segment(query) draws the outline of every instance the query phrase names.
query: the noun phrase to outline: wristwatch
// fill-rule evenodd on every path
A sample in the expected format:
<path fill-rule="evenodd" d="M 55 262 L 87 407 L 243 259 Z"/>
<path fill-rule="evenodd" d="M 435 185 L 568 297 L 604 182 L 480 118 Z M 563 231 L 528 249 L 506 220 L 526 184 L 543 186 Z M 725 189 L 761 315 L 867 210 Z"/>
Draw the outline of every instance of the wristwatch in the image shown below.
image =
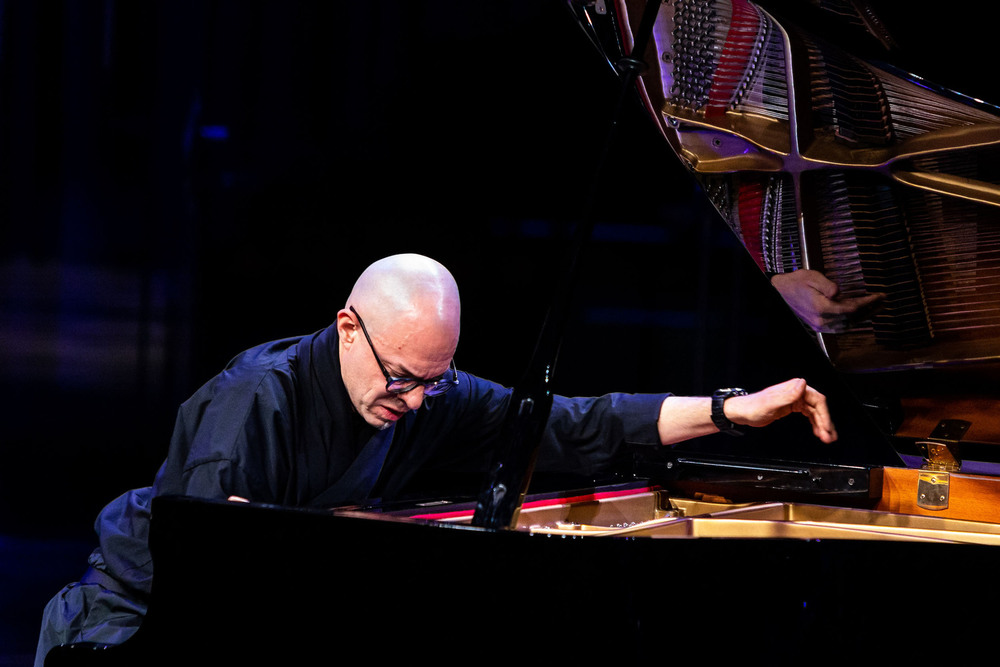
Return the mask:
<path fill-rule="evenodd" d="M 741 427 L 730 421 L 725 415 L 723 408 L 725 400 L 730 397 L 747 395 L 749 393 L 741 388 L 723 388 L 715 391 L 712 396 L 711 413 L 712 421 L 719 430 L 730 435 L 743 435 Z"/>

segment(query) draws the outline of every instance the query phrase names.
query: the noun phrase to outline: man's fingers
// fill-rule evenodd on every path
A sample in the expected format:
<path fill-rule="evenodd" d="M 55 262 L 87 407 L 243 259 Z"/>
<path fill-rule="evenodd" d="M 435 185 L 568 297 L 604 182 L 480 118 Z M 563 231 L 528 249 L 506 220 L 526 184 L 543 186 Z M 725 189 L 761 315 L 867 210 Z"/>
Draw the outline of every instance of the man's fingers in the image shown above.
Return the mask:
<path fill-rule="evenodd" d="M 824 442 L 828 443 L 837 440 L 836 431 L 830 414 L 825 395 L 812 388 L 807 386 L 801 401 L 801 410 L 809 419 L 813 427 L 814 434 Z"/>
<path fill-rule="evenodd" d="M 764 425 L 783 417 L 793 411 L 802 413 L 809 419 L 814 433 L 822 442 L 830 443 L 838 438 L 830 415 L 825 395 L 809 386 L 803 378 L 794 378 L 761 390 L 755 397 L 760 399 L 754 404 L 758 411 L 752 418 L 751 423 Z"/>

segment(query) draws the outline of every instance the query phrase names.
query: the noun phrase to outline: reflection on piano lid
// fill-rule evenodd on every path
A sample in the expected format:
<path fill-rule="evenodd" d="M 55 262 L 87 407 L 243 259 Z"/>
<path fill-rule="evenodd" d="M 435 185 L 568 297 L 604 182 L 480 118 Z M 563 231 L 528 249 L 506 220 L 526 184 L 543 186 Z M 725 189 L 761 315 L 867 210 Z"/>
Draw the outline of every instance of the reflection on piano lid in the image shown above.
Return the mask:
<path fill-rule="evenodd" d="M 867 42 L 892 45 L 892 36 L 867 3 L 821 2 L 797 3 L 738 0 L 669 0 L 661 3 L 639 88 L 643 101 L 678 158 L 693 171 L 718 210 L 765 273 L 790 273 L 809 268 L 823 273 L 837 284 L 841 298 L 885 294 L 880 308 L 852 323 L 845 331 L 819 333 L 816 337 L 838 368 L 857 372 L 1000 360 L 1000 109 L 976 99 L 956 93 L 853 51 L 888 53 L 864 47 Z M 645 1 L 620 0 L 579 10 L 609 60 L 616 61 L 628 50 Z M 810 31 L 827 27 L 821 36 Z"/>
<path fill-rule="evenodd" d="M 846 465 L 927 466 L 929 453 L 947 452 L 957 470 L 995 475 L 1000 469 L 997 379 L 1000 374 L 1000 110 L 995 105 L 929 81 L 912 68 L 913 56 L 899 48 L 899 13 L 914 14 L 888 3 L 823 0 L 808 3 L 779 0 L 664 0 L 659 6 L 636 95 L 676 158 L 690 170 L 706 196 L 762 272 L 791 276 L 809 268 L 834 281 L 844 298 L 883 293 L 879 307 L 834 330 L 811 332 L 810 336 L 865 407 L 863 415 L 847 402 L 833 406 L 842 437 L 834 454 Z M 776 438 L 771 430 L 753 442 L 700 441 L 653 454 L 647 463 L 679 481 L 704 475 L 697 457 L 721 457 L 743 467 L 743 452 L 751 451 L 766 479 L 768 462 L 800 471 L 831 462 L 826 451 L 791 433 Z M 570 3 L 582 27 L 613 67 L 621 70 L 647 4 L 640 0 L 617 0 L 606 3 Z M 949 53 L 949 46 L 967 37 L 935 33 L 935 74 L 947 73 L 948 56 L 964 65 L 965 54 Z M 894 453 L 883 456 L 884 447 L 867 427 L 870 417 L 890 439 Z M 755 475 L 726 475 L 722 478 L 747 481 L 746 489 L 731 488 L 726 494 L 756 493 Z M 959 437 L 941 438 L 941 424 L 968 423 Z M 822 388 L 837 403 L 841 393 L 828 384 Z M 882 20 L 882 9 L 894 10 L 893 21 Z M 775 489 L 791 491 L 797 483 L 781 483 Z M 929 36 L 922 32 L 916 42 L 921 50 Z M 690 463 L 685 473 L 677 456 Z M 906 69 L 887 63 L 899 59 Z"/>

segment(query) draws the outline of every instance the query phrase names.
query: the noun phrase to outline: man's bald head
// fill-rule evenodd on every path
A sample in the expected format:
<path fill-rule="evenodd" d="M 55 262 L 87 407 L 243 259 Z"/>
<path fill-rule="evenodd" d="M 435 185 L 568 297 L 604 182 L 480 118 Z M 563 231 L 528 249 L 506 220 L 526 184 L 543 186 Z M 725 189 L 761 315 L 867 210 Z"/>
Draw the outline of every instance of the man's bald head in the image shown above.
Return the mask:
<path fill-rule="evenodd" d="M 356 410 L 372 425 L 382 428 L 409 411 L 417 409 L 423 401 L 422 387 L 403 393 L 388 392 L 380 360 L 389 375 L 429 382 L 448 371 L 457 347 L 460 330 L 460 303 L 457 285 L 449 271 L 439 263 L 422 255 L 402 254 L 384 258 L 372 264 L 359 277 L 343 309 L 338 313 L 337 324 L 342 378 Z M 366 330 L 372 342 L 363 335 Z"/>
<path fill-rule="evenodd" d="M 420 254 L 399 254 L 380 259 L 369 266 L 360 276 L 354 286 L 345 307 L 353 306 L 364 314 L 366 324 L 372 329 L 381 331 L 383 326 L 392 326 L 408 321 L 432 322 L 455 329 L 456 345 L 460 316 L 460 301 L 457 285 L 451 273 L 438 262 Z"/>

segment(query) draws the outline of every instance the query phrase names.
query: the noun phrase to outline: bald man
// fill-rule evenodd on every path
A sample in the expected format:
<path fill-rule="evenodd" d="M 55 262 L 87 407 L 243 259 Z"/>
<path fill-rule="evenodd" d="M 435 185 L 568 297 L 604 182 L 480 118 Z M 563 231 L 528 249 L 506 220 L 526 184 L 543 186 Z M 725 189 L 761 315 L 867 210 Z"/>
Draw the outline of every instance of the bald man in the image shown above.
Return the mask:
<path fill-rule="evenodd" d="M 427 479 L 485 471 L 512 391 L 456 369 L 453 359 L 460 335 L 460 301 L 456 283 L 444 266 L 424 256 L 405 254 L 378 260 L 361 274 L 333 325 L 311 335 L 270 342 L 243 352 L 180 407 L 168 454 L 152 486 L 127 492 L 106 506 L 94 524 L 100 540 L 83 578 L 60 591 L 45 609 L 36 662 L 39 667 L 51 646 L 74 642 L 121 643 L 137 629 L 145 611 L 154 572 L 147 543 L 151 498 L 165 493 L 222 500 L 235 499 L 290 506 L 323 508 L 375 498 L 394 499 L 416 492 Z M 618 394 L 592 398 L 555 397 L 536 468 L 591 474 L 607 467 L 625 447 L 664 445 L 719 431 L 719 418 L 738 424 L 759 427 L 795 411 L 807 416 L 818 439 L 831 443 L 836 437 L 823 396 L 797 378 L 752 394 L 737 395 L 720 402 L 724 414 L 713 417 L 712 398 Z"/>
<path fill-rule="evenodd" d="M 448 373 L 458 342 L 460 330 L 460 305 L 458 288 L 451 274 L 439 263 L 418 255 L 397 255 L 376 262 L 361 274 L 335 324 L 340 345 L 338 349 L 344 383 L 356 412 L 376 428 L 386 428 L 408 412 L 419 408 L 423 401 L 426 385 L 419 383 L 404 391 L 386 393 L 378 378 L 394 376 L 421 379 L 441 379 Z"/>

